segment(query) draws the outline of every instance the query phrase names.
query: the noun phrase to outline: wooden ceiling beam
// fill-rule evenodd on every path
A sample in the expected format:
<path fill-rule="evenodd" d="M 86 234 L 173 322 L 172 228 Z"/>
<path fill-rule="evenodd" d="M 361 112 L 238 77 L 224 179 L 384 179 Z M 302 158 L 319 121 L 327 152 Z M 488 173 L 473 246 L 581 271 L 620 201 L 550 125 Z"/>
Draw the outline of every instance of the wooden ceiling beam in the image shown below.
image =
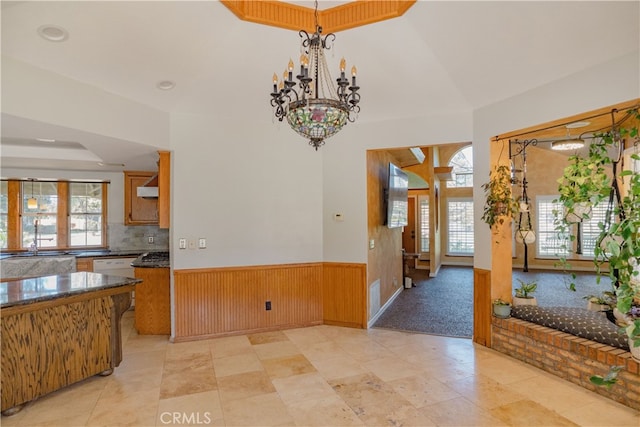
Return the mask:
<path fill-rule="evenodd" d="M 376 0 L 360 0 L 327 9 L 318 11 L 318 20 L 324 34 L 345 30 L 401 16 L 414 4 L 417 0 L 396 0 L 392 1 Z M 315 30 L 315 13 L 314 9 L 296 5 L 282 1 L 220 0 L 224 5 L 241 20 L 298 31 L 303 29 L 312 34 Z"/>

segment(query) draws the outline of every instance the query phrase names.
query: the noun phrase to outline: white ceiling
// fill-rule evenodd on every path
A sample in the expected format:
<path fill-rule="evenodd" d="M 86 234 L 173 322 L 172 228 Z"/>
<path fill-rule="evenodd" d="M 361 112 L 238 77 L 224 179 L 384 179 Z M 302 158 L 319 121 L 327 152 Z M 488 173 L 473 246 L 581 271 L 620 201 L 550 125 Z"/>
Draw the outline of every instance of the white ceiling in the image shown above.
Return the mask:
<path fill-rule="evenodd" d="M 498 2 L 419 1 L 401 17 L 338 33 L 329 62 L 333 70 L 342 56 L 358 67 L 362 101 L 359 121 L 374 121 L 426 115 L 439 112 L 469 112 L 637 50 L 639 46 L 639 5 L 638 1 Z M 163 111 L 232 116 L 240 114 L 260 120 L 272 120 L 269 99 L 272 73 L 281 71 L 290 57 L 297 58 L 300 37 L 293 31 L 241 21 L 218 1 L 118 1 L 16 2 L 2 1 L 2 55 L 51 71 Z M 104 137 L 36 123 L 2 114 L 2 167 L 20 166 L 89 169 L 98 168 L 93 160 L 63 163 L 48 156 L 46 161 L 4 154 L 8 143 L 15 146 L 26 139 L 47 137 L 45 130 L 66 142 L 78 142 L 106 163 L 126 163 L 126 170 L 155 168 L 155 148 L 111 139 L 107 147 Z M 69 31 L 69 39 L 55 44 L 41 39 L 35 30 L 43 24 L 55 24 Z M 161 80 L 175 80 L 176 88 L 163 92 L 154 86 Z M 320 1 L 320 8 L 332 7 L 346 2 Z M 295 1 L 291 3 L 313 7 L 310 1 Z"/>

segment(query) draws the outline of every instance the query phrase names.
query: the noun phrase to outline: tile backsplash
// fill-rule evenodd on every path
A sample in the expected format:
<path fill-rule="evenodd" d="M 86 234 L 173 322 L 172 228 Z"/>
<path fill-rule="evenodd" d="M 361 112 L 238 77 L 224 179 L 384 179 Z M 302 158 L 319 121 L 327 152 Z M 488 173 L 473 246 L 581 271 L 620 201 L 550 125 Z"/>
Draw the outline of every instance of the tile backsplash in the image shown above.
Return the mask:
<path fill-rule="evenodd" d="M 109 248 L 112 250 L 149 250 L 156 251 L 169 249 L 169 229 L 161 229 L 157 226 L 150 225 L 148 226 L 126 226 L 122 224 L 108 224 L 108 230 Z M 154 242 L 152 244 L 148 243 L 149 237 L 153 237 Z"/>

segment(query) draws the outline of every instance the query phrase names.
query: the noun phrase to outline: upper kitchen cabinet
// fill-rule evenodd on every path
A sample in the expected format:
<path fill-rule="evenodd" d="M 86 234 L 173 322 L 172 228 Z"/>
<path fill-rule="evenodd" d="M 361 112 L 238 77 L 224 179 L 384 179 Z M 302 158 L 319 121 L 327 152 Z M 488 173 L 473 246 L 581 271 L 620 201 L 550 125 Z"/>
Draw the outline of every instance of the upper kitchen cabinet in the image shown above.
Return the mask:
<path fill-rule="evenodd" d="M 143 197 L 138 197 L 138 187 L 143 187 L 157 175 L 156 172 L 140 171 L 124 171 L 124 187 L 125 201 L 124 206 L 125 210 L 124 225 L 159 225 L 158 210 L 158 195 Z"/>
<path fill-rule="evenodd" d="M 159 168 L 158 173 L 158 185 L 159 189 L 158 200 L 158 214 L 159 228 L 169 228 L 170 220 L 170 152 L 166 151 L 159 151 L 159 160 L 158 164 Z"/>
<path fill-rule="evenodd" d="M 124 221 L 125 225 L 157 225 L 161 228 L 169 229 L 170 218 L 170 151 L 159 151 L 158 172 L 146 171 L 125 171 L 125 216 Z"/>

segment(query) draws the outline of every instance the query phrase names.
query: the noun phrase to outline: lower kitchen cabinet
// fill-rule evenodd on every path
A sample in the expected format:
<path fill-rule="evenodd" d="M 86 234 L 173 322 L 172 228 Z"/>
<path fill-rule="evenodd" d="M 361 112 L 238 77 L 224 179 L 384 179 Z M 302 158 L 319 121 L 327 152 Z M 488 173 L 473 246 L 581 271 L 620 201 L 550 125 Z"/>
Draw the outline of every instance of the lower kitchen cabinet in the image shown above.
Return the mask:
<path fill-rule="evenodd" d="M 170 268 L 135 268 L 135 277 L 143 280 L 136 286 L 135 293 L 135 327 L 139 334 L 168 335 L 171 333 L 170 285 Z"/>

